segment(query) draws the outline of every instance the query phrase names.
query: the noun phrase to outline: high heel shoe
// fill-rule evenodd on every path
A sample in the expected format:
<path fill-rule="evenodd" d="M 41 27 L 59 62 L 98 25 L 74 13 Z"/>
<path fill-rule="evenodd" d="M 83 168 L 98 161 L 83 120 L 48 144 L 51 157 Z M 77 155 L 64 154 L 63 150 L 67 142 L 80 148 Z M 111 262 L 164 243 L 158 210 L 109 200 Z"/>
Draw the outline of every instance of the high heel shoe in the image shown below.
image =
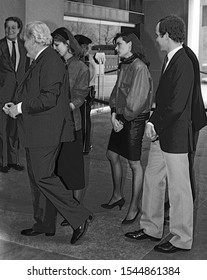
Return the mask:
<path fill-rule="evenodd" d="M 133 223 L 136 219 L 139 213 L 140 213 L 139 209 L 138 211 L 133 219 L 128 220 L 125 218 L 122 222 L 122 224 L 129 224 Z"/>
<path fill-rule="evenodd" d="M 121 209 L 125 203 L 125 199 L 123 198 L 117 201 L 112 204 L 101 204 L 101 207 L 107 209 L 111 209 L 117 206 L 119 206 L 120 211 Z"/>

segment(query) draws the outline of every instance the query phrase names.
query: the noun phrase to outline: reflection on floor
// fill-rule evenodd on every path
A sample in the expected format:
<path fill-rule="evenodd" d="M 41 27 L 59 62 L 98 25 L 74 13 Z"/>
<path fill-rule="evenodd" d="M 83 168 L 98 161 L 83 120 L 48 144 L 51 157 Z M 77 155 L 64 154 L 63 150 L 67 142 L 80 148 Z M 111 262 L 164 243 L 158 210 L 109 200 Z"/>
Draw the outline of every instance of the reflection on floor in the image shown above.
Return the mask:
<path fill-rule="evenodd" d="M 194 242 L 192 250 L 188 252 L 179 252 L 168 255 L 154 252 L 153 247 L 158 243 L 150 241 L 130 242 L 125 240 L 124 233 L 131 230 L 138 229 L 139 223 L 139 218 L 131 225 L 121 225 L 121 222 L 125 216 L 128 208 L 131 194 L 131 175 L 125 160 L 123 162 L 125 172 L 124 191 L 126 202 L 121 211 L 116 208 L 112 210 L 107 210 L 100 207 L 100 204 L 108 201 L 111 195 L 112 185 L 109 164 L 105 156 L 106 149 L 111 127 L 110 122 L 110 113 L 97 114 L 92 116 L 92 142 L 93 148 L 90 154 L 85 159 L 87 190 L 84 204 L 94 212 L 95 219 L 89 228 L 80 245 L 74 246 L 70 245 L 70 239 L 72 231 L 71 227 L 59 227 L 63 217 L 58 216 L 56 235 L 53 237 L 45 237 L 43 234 L 35 237 L 25 237 L 20 235 L 21 229 L 32 226 L 32 210 L 29 184 L 26 171 L 21 172 L 10 170 L 8 174 L 0 173 L 0 260 L 37 259 L 45 260 L 50 259 L 60 259 L 108 260 L 118 259 L 138 260 L 145 259 L 149 260 L 178 259 L 194 260 L 199 259 L 207 260 L 207 190 L 206 185 L 207 179 L 207 171 L 206 167 L 207 155 L 207 128 L 203 129 L 200 134 L 195 161 L 195 168 L 198 191 L 198 195 L 195 204 L 195 231 Z M 143 145 L 143 151 L 142 160 L 144 165 L 146 165 L 149 146 L 149 142 L 145 139 Z M 24 152 L 22 149 L 21 161 L 26 167 Z M 165 226 L 164 236 L 168 236 L 168 226 Z"/>

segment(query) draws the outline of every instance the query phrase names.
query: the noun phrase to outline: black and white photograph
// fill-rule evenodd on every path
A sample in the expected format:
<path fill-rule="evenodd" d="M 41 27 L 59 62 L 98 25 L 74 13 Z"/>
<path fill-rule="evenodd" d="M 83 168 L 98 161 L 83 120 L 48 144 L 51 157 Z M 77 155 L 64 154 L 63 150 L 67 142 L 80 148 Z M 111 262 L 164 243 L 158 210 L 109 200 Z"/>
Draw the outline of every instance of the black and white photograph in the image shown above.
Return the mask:
<path fill-rule="evenodd" d="M 207 0 L 0 0 L 0 251 L 1 279 L 14 278 L 24 280 L 32 277 L 44 279 L 123 279 L 188 279 L 192 277 L 203 279 L 207 262 L 207 59 Z"/>

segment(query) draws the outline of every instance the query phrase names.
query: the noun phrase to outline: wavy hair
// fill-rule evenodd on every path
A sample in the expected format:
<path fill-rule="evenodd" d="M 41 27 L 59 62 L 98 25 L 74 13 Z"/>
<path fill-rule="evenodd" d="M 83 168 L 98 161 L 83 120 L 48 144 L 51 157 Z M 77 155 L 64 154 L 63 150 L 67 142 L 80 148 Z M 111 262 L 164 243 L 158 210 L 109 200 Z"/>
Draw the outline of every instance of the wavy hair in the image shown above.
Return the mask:
<path fill-rule="evenodd" d="M 51 33 L 49 27 L 43 22 L 39 21 L 35 21 L 27 24 L 25 28 L 24 36 L 29 39 L 32 37 L 34 37 L 36 43 L 37 43 L 43 46 L 47 46 L 51 44 L 52 42 L 52 38 Z"/>
<path fill-rule="evenodd" d="M 176 42 L 183 43 L 185 40 L 186 29 L 185 22 L 179 17 L 175 15 L 170 15 L 163 18 L 159 21 L 160 25 L 159 26 L 159 32 L 162 37 L 167 33 L 168 33 L 170 38 L 174 41 Z"/>
<path fill-rule="evenodd" d="M 19 35 L 21 33 L 23 26 L 21 19 L 17 17 L 13 16 L 6 18 L 5 22 L 4 23 L 4 28 L 6 28 L 7 24 L 8 21 L 12 21 L 17 23 L 19 30 L 20 28 Z"/>

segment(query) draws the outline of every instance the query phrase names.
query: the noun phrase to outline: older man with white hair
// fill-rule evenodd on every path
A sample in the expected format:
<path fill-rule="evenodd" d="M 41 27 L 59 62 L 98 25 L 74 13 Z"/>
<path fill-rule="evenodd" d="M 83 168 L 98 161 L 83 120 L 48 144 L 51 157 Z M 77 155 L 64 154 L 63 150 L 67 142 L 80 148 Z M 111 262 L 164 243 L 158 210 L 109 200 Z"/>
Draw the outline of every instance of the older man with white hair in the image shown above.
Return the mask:
<path fill-rule="evenodd" d="M 3 110 L 13 118 L 17 118 L 20 140 L 26 151 L 28 174 L 30 180 L 33 202 L 35 223 L 32 228 L 22 230 L 21 234 L 27 236 L 35 236 L 43 233 L 47 236 L 53 236 L 55 233 L 57 211 L 67 220 L 74 230 L 71 240 L 71 244 L 75 243 L 85 234 L 89 222 L 92 218 L 91 213 L 74 199 L 71 193 L 66 190 L 59 178 L 54 174 L 55 164 L 61 141 L 72 141 L 74 128 L 69 107 L 69 95 L 67 83 L 67 73 L 64 65 L 60 57 L 51 46 L 52 38 L 48 26 L 42 22 L 32 22 L 26 25 L 25 34 L 25 47 L 29 57 L 33 59 L 33 62 L 21 83 L 18 87 L 15 96 L 15 104 L 10 102 L 5 105 Z"/>

